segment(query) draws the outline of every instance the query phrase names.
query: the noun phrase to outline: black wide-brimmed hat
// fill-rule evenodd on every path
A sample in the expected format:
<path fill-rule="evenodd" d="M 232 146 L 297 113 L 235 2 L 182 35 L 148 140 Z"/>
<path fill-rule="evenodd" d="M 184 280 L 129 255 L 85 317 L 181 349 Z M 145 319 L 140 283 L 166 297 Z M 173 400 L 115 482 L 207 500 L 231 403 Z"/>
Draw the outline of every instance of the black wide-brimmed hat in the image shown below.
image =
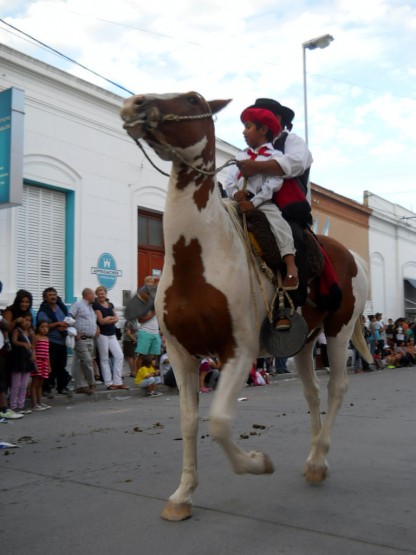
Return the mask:
<path fill-rule="evenodd" d="M 295 117 L 295 112 L 289 108 L 280 104 L 279 102 L 272 99 L 266 98 L 257 98 L 254 105 L 250 106 L 250 108 L 262 108 L 270 111 L 276 115 L 280 116 L 282 121 L 283 127 L 287 127 L 291 126 L 293 118 Z"/>

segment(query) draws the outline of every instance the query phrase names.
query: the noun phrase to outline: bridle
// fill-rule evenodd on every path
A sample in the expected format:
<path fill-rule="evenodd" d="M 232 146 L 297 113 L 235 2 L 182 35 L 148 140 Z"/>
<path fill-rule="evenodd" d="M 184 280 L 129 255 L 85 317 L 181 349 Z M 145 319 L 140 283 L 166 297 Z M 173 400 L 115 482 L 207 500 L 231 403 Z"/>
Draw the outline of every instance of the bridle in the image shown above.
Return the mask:
<path fill-rule="evenodd" d="M 181 116 L 174 114 L 161 115 L 159 111 L 156 107 L 152 107 L 146 115 L 144 119 L 139 119 L 129 122 L 124 122 L 124 128 L 128 129 L 137 125 L 142 125 L 145 131 L 151 134 L 158 142 L 162 146 L 173 156 L 178 159 L 187 166 L 199 174 L 209 176 L 213 176 L 220 172 L 224 168 L 236 163 L 236 159 L 231 159 L 218 168 L 212 171 L 203 170 L 193 165 L 183 158 L 177 150 L 168 144 L 159 130 L 159 125 L 164 122 L 178 122 L 188 120 L 198 120 L 208 118 L 213 118 L 211 110 L 205 113 L 197 115 L 187 115 Z M 145 157 L 154 168 L 163 175 L 169 177 L 169 175 L 158 167 L 149 157 L 139 139 L 133 136 L 131 136 L 141 150 Z"/>

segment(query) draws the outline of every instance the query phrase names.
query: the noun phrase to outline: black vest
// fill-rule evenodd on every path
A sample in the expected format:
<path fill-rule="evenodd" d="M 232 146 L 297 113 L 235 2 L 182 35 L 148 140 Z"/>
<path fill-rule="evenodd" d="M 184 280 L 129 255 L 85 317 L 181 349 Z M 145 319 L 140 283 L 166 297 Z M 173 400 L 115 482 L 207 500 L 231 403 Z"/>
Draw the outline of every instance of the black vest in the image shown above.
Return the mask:
<path fill-rule="evenodd" d="M 308 185 L 309 180 L 310 166 L 302 175 L 295 177 L 295 178 L 305 195 L 307 195 Z M 275 141 L 273 145 L 275 149 L 281 151 L 284 155 L 285 149 L 285 143 L 288 135 L 288 131 L 283 131 Z"/>

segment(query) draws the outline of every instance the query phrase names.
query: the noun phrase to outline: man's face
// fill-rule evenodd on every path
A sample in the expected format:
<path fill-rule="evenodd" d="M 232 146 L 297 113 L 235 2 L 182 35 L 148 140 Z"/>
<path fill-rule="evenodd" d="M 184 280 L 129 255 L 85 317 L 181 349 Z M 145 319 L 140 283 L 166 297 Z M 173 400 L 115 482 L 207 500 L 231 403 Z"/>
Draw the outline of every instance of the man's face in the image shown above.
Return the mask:
<path fill-rule="evenodd" d="M 94 291 L 92 290 L 88 290 L 85 294 L 85 301 L 86 299 L 88 303 L 91 304 L 94 302 Z"/>
<path fill-rule="evenodd" d="M 48 291 L 46 294 L 46 302 L 49 304 L 55 304 L 57 301 L 57 293 L 54 291 Z"/>

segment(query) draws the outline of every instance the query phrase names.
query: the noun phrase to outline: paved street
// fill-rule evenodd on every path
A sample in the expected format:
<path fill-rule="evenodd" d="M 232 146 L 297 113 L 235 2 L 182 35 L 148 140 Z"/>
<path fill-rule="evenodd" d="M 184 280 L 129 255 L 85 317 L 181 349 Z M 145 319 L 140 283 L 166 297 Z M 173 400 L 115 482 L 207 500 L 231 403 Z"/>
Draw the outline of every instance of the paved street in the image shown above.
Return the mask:
<path fill-rule="evenodd" d="M 165 501 L 177 486 L 180 474 L 182 442 L 180 438 L 178 396 L 167 392 L 160 398 L 146 398 L 139 391 L 117 392 L 99 391 L 93 398 L 77 395 L 70 399 L 52 399 L 52 410 L 32 414 L 0 427 L 0 440 L 18 444 L 21 448 L 0 451 L 2 494 L 1 538 L 2 553 L 21 555 L 69 554 L 136 555 L 164 554 L 235 555 L 319 555 L 333 553 L 340 555 L 384 555 L 416 553 L 415 509 L 416 471 L 416 417 L 415 400 L 416 368 L 403 368 L 350 376 L 350 386 L 335 427 L 329 459 L 331 475 L 322 486 L 307 486 L 302 476 L 303 464 L 309 450 L 309 419 L 299 380 L 294 376 L 276 380 L 270 386 L 243 389 L 241 395 L 249 399 L 238 403 L 234 433 L 243 448 L 264 450 L 271 456 L 276 468 L 275 474 L 264 476 L 237 476 L 232 473 L 228 461 L 208 433 L 207 417 L 211 394 L 201 395 L 199 455 L 200 484 L 194 495 L 193 518 L 181 523 L 167 522 L 158 517 Z M 322 374 L 322 398 L 328 377 Z"/>

